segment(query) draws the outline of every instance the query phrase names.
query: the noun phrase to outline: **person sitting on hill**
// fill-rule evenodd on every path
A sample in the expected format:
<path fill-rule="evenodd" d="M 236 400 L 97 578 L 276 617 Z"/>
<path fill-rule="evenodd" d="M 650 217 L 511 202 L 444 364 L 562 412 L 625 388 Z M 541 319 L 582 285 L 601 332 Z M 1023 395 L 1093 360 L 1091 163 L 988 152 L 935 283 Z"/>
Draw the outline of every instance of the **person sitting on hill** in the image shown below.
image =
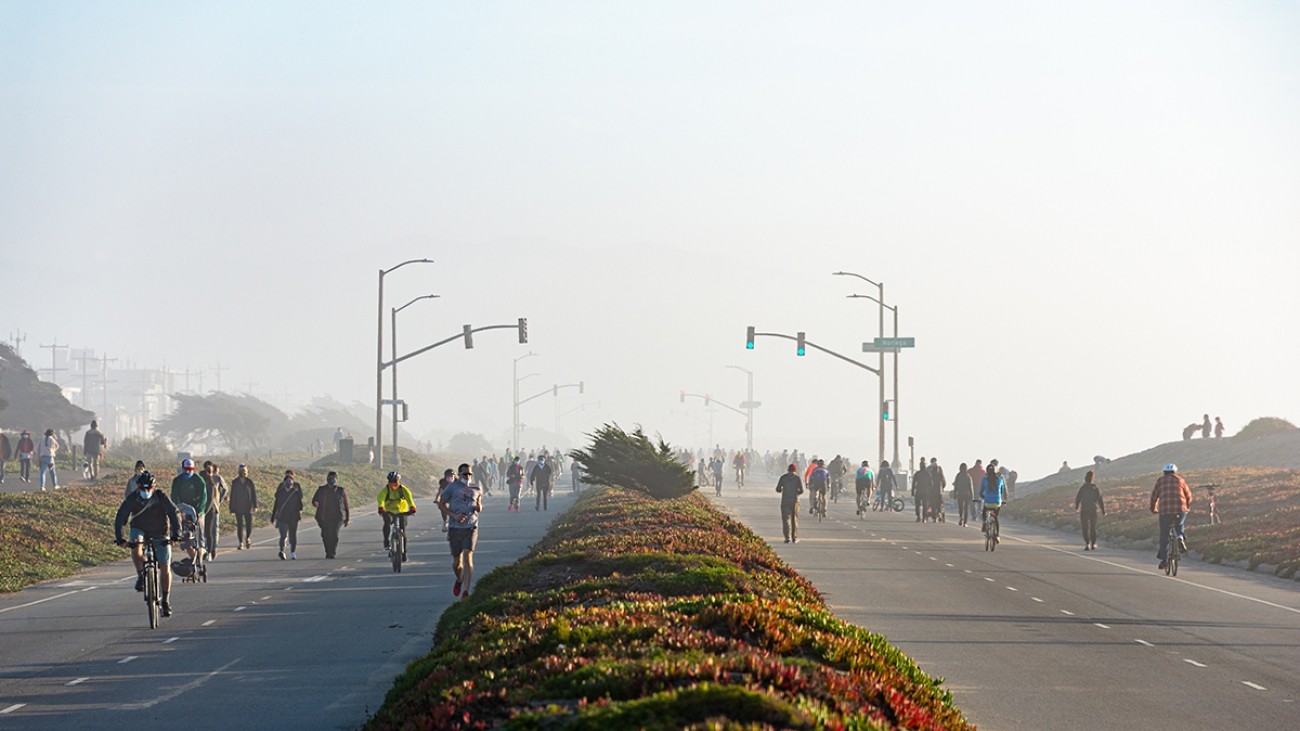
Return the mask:
<path fill-rule="evenodd" d="M 1182 433 L 1182 439 L 1185 441 L 1190 440 L 1201 428 L 1201 424 L 1198 422 L 1194 422 L 1185 427 Z"/>

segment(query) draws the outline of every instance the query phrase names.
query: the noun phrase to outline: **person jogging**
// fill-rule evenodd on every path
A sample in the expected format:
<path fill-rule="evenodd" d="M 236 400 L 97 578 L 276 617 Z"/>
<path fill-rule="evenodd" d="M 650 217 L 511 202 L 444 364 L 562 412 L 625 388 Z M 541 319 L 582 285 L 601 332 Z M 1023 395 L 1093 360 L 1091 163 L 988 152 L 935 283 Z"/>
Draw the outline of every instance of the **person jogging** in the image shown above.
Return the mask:
<path fill-rule="evenodd" d="M 438 503 L 449 516 L 448 540 L 455 578 L 452 593 L 463 600 L 469 597 L 474 572 L 473 555 L 477 543 L 479 518 L 482 508 L 482 491 L 470 482 L 471 472 L 468 464 L 461 464 L 458 469 L 459 479 L 448 484 L 439 495 Z"/>

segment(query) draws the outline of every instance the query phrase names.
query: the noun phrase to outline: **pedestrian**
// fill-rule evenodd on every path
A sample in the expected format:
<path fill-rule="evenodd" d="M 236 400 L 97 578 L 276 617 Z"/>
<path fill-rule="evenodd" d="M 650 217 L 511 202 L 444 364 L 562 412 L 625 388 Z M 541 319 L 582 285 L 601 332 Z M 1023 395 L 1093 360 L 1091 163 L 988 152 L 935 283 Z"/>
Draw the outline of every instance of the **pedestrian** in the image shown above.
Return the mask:
<path fill-rule="evenodd" d="M 12 446 L 8 437 L 0 429 L 0 484 L 3 484 L 4 480 L 6 463 L 12 456 Z"/>
<path fill-rule="evenodd" d="M 799 497 L 804 491 L 803 483 L 798 474 L 798 464 L 792 463 L 787 466 L 787 471 L 778 480 L 775 491 L 781 495 L 781 511 L 782 529 L 785 543 L 798 543 L 797 528 L 799 508 Z"/>
<path fill-rule="evenodd" d="M 926 458 L 920 457 L 920 468 L 915 471 L 912 477 L 910 494 L 913 498 L 916 522 L 923 522 L 923 507 L 930 490 L 931 477 L 926 465 Z"/>
<path fill-rule="evenodd" d="M 1222 438 L 1225 428 L 1225 427 L 1220 418 L 1216 416 L 1214 420 L 1214 434 L 1215 438 Z M 0 478 L 2 478 L 2 469 L 0 469 Z"/>
<path fill-rule="evenodd" d="M 39 484 L 42 491 L 46 490 L 46 478 L 48 473 L 50 482 L 53 489 L 60 489 L 55 462 L 57 453 L 61 446 L 52 429 L 47 429 L 38 445 L 39 473 Z"/>
<path fill-rule="evenodd" d="M 107 440 L 99 428 L 96 420 L 92 420 L 90 427 L 83 439 L 83 455 L 89 465 L 91 480 L 98 480 L 100 462 L 107 446 Z"/>
<path fill-rule="evenodd" d="M 448 468 L 444 472 L 443 476 L 439 480 L 436 495 L 441 495 L 443 489 L 449 484 L 455 480 L 455 469 Z M 440 510 L 442 519 L 442 524 L 441 531 L 445 533 L 448 529 L 449 516 L 440 506 Z"/>
<path fill-rule="evenodd" d="M 897 478 L 888 460 L 882 460 L 877 478 L 877 485 L 882 512 L 892 512 L 893 493 L 897 486 Z"/>
<path fill-rule="evenodd" d="M 548 499 L 554 484 L 555 475 L 549 460 L 544 457 L 538 459 L 528 479 L 530 485 L 536 489 L 536 500 L 535 511 L 548 510 Z"/>
<path fill-rule="evenodd" d="M 944 512 L 943 507 L 944 500 L 943 490 L 947 485 L 946 478 L 941 466 L 937 464 L 937 458 L 931 457 L 929 469 L 930 475 L 929 506 L 931 513 L 931 518 L 937 523 Z"/>
<path fill-rule="evenodd" d="M 36 448 L 28 430 L 23 430 L 16 446 L 16 453 L 19 461 L 20 473 L 21 479 L 26 483 L 30 483 L 31 461 Z"/>
<path fill-rule="evenodd" d="M 294 470 L 286 470 L 283 481 L 277 486 L 271 521 L 278 529 L 280 534 L 278 555 L 281 560 L 286 560 L 286 547 L 288 547 L 288 559 L 296 560 L 297 529 L 300 521 L 303 508 L 303 497 L 301 487 L 294 479 L 295 475 Z"/>
<path fill-rule="evenodd" d="M 181 472 L 172 481 L 170 497 L 179 510 L 182 505 L 189 505 L 195 514 L 195 536 L 196 550 L 204 549 L 205 525 L 205 517 L 212 494 L 203 476 L 196 473 L 193 459 L 185 458 L 181 464 Z"/>
<path fill-rule="evenodd" d="M 1105 510 L 1103 499 L 1098 486 L 1094 483 L 1095 475 L 1093 470 L 1089 470 L 1086 474 L 1082 485 L 1076 495 L 1075 510 L 1080 513 L 1083 536 L 1085 543 L 1085 550 L 1096 550 L 1098 511 L 1104 516 Z"/>
<path fill-rule="evenodd" d="M 513 457 L 511 462 L 506 471 L 506 480 L 509 491 L 510 500 L 508 510 L 519 511 L 519 502 L 520 492 L 524 479 L 524 471 L 519 457 L 516 453 Z M 447 472 L 453 472 L 451 469 Z"/>
<path fill-rule="evenodd" d="M 131 478 L 129 478 L 126 484 L 124 497 L 129 497 L 135 492 L 139 490 L 139 485 L 140 477 L 145 471 L 146 464 L 141 460 L 137 460 L 134 467 L 134 472 Z"/>
<path fill-rule="evenodd" d="M 579 461 L 574 460 L 570 465 L 572 488 L 572 490 L 575 494 L 579 492 L 581 488 L 581 469 Z"/>
<path fill-rule="evenodd" d="M 459 479 L 448 484 L 439 495 L 438 504 L 450 517 L 448 539 L 455 579 L 452 592 L 454 596 L 460 596 L 462 600 L 468 599 L 474 574 L 473 556 L 478 536 L 479 515 L 482 510 L 482 494 L 478 487 L 470 483 L 471 473 L 467 464 L 461 464 L 458 469 Z"/>
<path fill-rule="evenodd" d="M 721 456 L 718 456 L 713 459 L 711 465 L 715 490 L 716 495 L 721 496 L 724 476 L 725 462 Z"/>
<path fill-rule="evenodd" d="M 257 508 L 257 496 L 253 480 L 249 477 L 247 465 L 241 463 L 237 470 L 237 475 L 230 485 L 229 502 L 229 507 L 235 518 L 237 529 L 237 550 L 251 549 L 251 536 L 253 528 L 253 514 Z"/>
<path fill-rule="evenodd" d="M 973 482 L 966 463 L 961 463 L 953 482 L 954 494 L 957 504 L 959 516 L 959 526 L 967 526 L 973 491 Z"/>
<path fill-rule="evenodd" d="M 220 516 L 220 505 L 228 498 L 228 490 L 223 478 L 219 473 L 219 467 L 211 461 L 205 461 L 202 475 L 209 487 L 210 499 L 208 510 L 205 516 L 204 533 L 208 560 L 215 559 L 218 545 Z"/>
<path fill-rule="evenodd" d="M 315 518 L 320 528 L 326 559 L 336 559 L 340 528 L 350 523 L 350 513 L 348 500 L 345 489 L 337 483 L 337 473 L 331 470 L 327 475 L 325 484 L 318 487 L 311 502 L 315 510 Z"/>
<path fill-rule="evenodd" d="M 340 451 L 340 444 L 344 437 L 344 433 L 341 426 L 336 429 L 332 439 L 334 452 L 337 453 Z"/>
<path fill-rule="evenodd" d="M 1201 434 L 1202 438 L 1209 438 L 1211 435 L 1212 425 L 1208 413 L 1203 415 L 1203 421 L 1201 427 Z"/>
<path fill-rule="evenodd" d="M 986 473 L 981 459 L 977 459 L 972 467 L 968 470 L 968 474 L 971 478 L 973 493 L 968 520 L 974 519 L 981 511 L 981 498 L 977 488 Z"/>

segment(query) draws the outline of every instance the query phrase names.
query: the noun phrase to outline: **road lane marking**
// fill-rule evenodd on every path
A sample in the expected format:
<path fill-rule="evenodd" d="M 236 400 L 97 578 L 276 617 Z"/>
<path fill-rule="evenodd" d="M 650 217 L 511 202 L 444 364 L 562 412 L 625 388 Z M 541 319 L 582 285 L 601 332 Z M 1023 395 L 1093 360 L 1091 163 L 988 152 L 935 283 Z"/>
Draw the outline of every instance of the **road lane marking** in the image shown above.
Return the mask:
<path fill-rule="evenodd" d="M 202 626 L 206 627 L 211 625 L 215 623 L 216 620 L 208 620 L 203 623 Z"/>
<path fill-rule="evenodd" d="M 272 597 L 269 595 L 267 596 L 261 597 L 260 601 L 265 601 L 270 599 Z"/>
<path fill-rule="evenodd" d="M 1242 681 L 1243 684 L 1249 687 L 1254 689 L 1264 691 L 1268 689 L 1263 686 L 1259 685 L 1250 681 Z"/>
<path fill-rule="evenodd" d="M 32 606 L 82 592 L 82 589 L 75 590 L 66 592 L 42 599 L 11 607 L 0 609 L 0 614 L 15 610 Z"/>
<path fill-rule="evenodd" d="M 324 580 L 329 578 L 330 574 L 326 574 L 324 575 L 319 575 L 310 577 L 302 580 L 305 583 L 316 583 Z"/>
<path fill-rule="evenodd" d="M 948 567 L 955 568 L 954 565 L 950 563 L 946 563 L 945 566 Z"/>
<path fill-rule="evenodd" d="M 1199 668 L 1204 668 L 1208 666 L 1192 659 L 1184 658 L 1184 662 Z"/>
<path fill-rule="evenodd" d="M 1031 597 L 1031 599 L 1035 602 L 1039 603 L 1043 603 L 1045 601 L 1040 598 L 1036 597 Z"/>
<path fill-rule="evenodd" d="M 935 557 L 930 555 L 929 560 L 935 561 L 939 560 Z"/>
<path fill-rule="evenodd" d="M 163 644 L 170 644 L 175 642 L 181 638 L 178 637 L 171 637 L 163 642 Z"/>
<path fill-rule="evenodd" d="M 984 580 L 991 582 L 995 581 L 993 578 L 989 577 L 984 577 L 983 576 Z"/>
<path fill-rule="evenodd" d="M 1103 629 L 1111 629 L 1111 627 L 1105 624 L 1101 623 L 1094 623 L 1094 626 L 1096 626 Z"/>
<path fill-rule="evenodd" d="M 3 709 L 0 709 L 0 715 L 8 714 L 13 712 L 23 707 L 28 704 L 22 703 L 17 703 Z"/>
<path fill-rule="evenodd" d="M 126 664 L 138 658 L 140 656 L 128 656 L 118 662 L 118 664 Z"/>
<path fill-rule="evenodd" d="M 239 612 L 245 610 L 247 606 L 239 606 L 234 609 L 235 612 Z"/>
<path fill-rule="evenodd" d="M 1017 592 L 1019 592 L 1017 588 L 1010 586 L 1005 587 L 1010 591 Z"/>
<path fill-rule="evenodd" d="M 65 684 L 67 686 L 76 686 L 90 679 L 88 677 L 81 677 L 73 680 Z"/>
<path fill-rule="evenodd" d="M 969 574 L 973 572 L 969 569 L 963 569 L 964 573 L 965 573 Z"/>
<path fill-rule="evenodd" d="M 1070 610 L 1061 609 L 1060 612 L 1068 616 L 1075 616 L 1073 612 L 1069 611 Z"/>
<path fill-rule="evenodd" d="M 143 710 L 171 700 L 188 691 L 197 688 L 241 660 L 242 656 L 213 671 L 197 678 L 193 681 L 155 699 L 144 703 L 129 704 L 117 707 L 123 710 Z"/>
<path fill-rule="evenodd" d="M 1144 646 L 1149 647 L 1155 647 L 1152 643 L 1139 639 L 1134 639 L 1135 642 Z"/>

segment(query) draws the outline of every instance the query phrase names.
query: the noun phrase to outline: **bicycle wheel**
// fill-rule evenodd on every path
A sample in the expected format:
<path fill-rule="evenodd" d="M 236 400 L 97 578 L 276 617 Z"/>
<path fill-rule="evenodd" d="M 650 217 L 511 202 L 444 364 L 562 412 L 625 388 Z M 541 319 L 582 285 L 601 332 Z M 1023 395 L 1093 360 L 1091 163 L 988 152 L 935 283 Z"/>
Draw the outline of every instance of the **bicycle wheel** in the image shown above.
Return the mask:
<path fill-rule="evenodd" d="M 145 574 L 146 581 L 145 590 L 145 599 L 147 606 L 149 625 L 150 629 L 156 629 L 160 623 L 160 612 L 159 581 L 157 565 L 155 563 L 146 567 Z"/>
<path fill-rule="evenodd" d="M 893 510 L 896 512 L 902 512 L 905 506 L 902 498 L 894 498 L 892 501 Z"/>
<path fill-rule="evenodd" d="M 401 572 L 402 548 L 401 543 L 402 537 L 400 533 L 395 533 L 390 542 L 390 555 L 393 572 Z"/>

